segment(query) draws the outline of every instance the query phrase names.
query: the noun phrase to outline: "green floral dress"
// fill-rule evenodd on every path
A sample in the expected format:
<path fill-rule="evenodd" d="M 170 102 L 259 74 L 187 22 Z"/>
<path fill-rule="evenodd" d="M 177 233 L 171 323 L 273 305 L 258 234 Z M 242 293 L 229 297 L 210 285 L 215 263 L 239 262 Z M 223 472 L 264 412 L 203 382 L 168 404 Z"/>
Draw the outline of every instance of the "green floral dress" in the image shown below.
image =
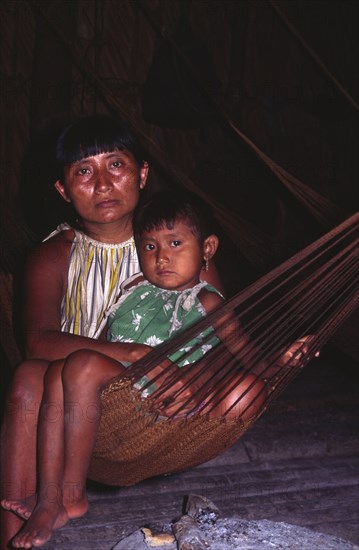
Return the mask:
<path fill-rule="evenodd" d="M 125 291 L 116 305 L 111 308 L 108 321 L 109 327 L 107 338 L 111 341 L 137 343 L 145 344 L 154 347 L 160 344 L 189 327 L 205 316 L 206 312 L 198 297 L 200 291 L 204 288 L 208 291 L 221 295 L 217 290 L 206 282 L 201 282 L 192 288 L 181 291 L 173 291 L 157 287 L 145 280 Z M 213 328 L 208 328 L 170 356 L 169 358 L 180 367 L 194 363 L 219 342 L 215 336 L 208 341 L 207 336 L 213 332 Z M 141 388 L 148 383 L 148 379 L 144 377 L 136 384 Z M 146 396 L 156 390 L 153 384 L 150 388 L 145 388 Z M 188 355 L 189 351 L 196 345 L 196 349 Z"/>

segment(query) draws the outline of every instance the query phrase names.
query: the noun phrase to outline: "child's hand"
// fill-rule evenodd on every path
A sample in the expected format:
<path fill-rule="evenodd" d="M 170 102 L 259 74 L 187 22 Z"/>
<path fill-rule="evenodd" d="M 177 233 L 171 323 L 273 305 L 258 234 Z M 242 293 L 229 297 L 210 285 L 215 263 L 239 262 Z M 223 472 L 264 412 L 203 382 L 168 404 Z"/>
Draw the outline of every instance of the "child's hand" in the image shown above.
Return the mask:
<path fill-rule="evenodd" d="M 308 335 L 299 339 L 290 346 L 283 354 L 278 361 L 278 365 L 288 367 L 303 366 L 305 365 L 300 365 L 301 361 L 306 353 L 308 352 L 310 342 L 313 337 Z M 314 355 L 318 357 L 320 353 L 318 350 Z"/>

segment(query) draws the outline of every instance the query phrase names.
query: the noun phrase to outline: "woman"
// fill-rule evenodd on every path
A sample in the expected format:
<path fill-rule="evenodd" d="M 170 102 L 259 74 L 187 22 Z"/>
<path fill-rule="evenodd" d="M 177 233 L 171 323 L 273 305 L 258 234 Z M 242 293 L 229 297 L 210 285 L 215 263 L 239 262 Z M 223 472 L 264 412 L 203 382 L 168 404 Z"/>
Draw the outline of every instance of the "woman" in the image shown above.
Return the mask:
<path fill-rule="evenodd" d="M 120 361 L 134 362 L 152 349 L 142 344 L 127 344 L 97 340 L 105 322 L 103 313 L 116 301 L 122 281 L 139 271 L 138 258 L 132 234 L 132 218 L 134 209 L 146 184 L 149 168 L 137 139 L 121 121 L 101 116 L 84 118 L 68 127 L 60 137 L 57 144 L 56 156 L 64 174 L 55 183 L 55 187 L 64 200 L 71 203 L 78 216 L 78 227 L 62 226 L 34 250 L 29 259 L 26 272 L 25 285 L 26 296 L 24 309 L 26 350 L 28 359 L 17 368 L 9 393 L 2 431 L 1 459 L 2 499 L 21 501 L 36 492 L 36 438 L 38 413 L 43 394 L 43 386 L 49 362 L 59 360 L 80 349 L 94 350 Z M 2 510 L 1 549 L 5 548 L 23 523 L 12 512 Z M 211 261 L 204 278 L 216 288 L 222 288 L 214 265 Z M 55 376 L 56 368 L 52 368 L 50 376 Z M 62 389 L 58 384 L 60 400 Z"/>

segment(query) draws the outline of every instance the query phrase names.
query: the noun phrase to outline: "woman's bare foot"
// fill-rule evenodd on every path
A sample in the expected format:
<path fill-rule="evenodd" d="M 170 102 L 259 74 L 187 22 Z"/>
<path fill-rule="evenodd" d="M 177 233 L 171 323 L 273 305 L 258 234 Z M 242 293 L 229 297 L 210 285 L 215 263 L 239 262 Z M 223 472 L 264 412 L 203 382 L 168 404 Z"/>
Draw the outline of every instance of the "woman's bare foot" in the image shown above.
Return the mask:
<path fill-rule="evenodd" d="M 65 497 L 63 505 L 68 515 L 69 519 L 74 519 L 84 516 L 88 510 L 89 506 L 88 500 L 86 495 L 80 499 L 73 500 L 75 499 L 67 500 Z"/>
<path fill-rule="evenodd" d="M 1 506 L 6 510 L 11 511 L 21 518 L 25 520 L 29 519 L 36 504 L 36 495 L 32 495 L 24 500 L 13 500 L 5 499 L 1 501 Z"/>
<path fill-rule="evenodd" d="M 35 508 L 28 522 L 12 540 L 12 546 L 16 548 L 29 548 L 42 546 L 51 538 L 53 530 L 63 526 L 68 522 L 69 517 L 64 507 L 55 503 L 47 503 L 39 503 Z"/>

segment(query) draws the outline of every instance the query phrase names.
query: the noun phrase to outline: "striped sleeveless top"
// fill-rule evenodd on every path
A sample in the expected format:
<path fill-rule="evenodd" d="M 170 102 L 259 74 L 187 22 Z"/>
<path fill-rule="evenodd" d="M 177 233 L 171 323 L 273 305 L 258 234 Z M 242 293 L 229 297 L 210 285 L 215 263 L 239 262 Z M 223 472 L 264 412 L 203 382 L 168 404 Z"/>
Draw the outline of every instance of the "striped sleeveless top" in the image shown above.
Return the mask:
<path fill-rule="evenodd" d="M 137 253 L 133 237 L 125 242 L 117 244 L 107 244 L 92 239 L 80 231 L 75 230 L 66 224 L 61 224 L 48 238 L 61 231 L 72 229 L 75 234 L 70 253 L 67 290 L 61 305 L 61 331 L 92 338 L 98 338 L 106 323 L 106 315 L 108 308 L 114 304 L 119 296 L 122 283 L 128 278 L 140 271 Z"/>

